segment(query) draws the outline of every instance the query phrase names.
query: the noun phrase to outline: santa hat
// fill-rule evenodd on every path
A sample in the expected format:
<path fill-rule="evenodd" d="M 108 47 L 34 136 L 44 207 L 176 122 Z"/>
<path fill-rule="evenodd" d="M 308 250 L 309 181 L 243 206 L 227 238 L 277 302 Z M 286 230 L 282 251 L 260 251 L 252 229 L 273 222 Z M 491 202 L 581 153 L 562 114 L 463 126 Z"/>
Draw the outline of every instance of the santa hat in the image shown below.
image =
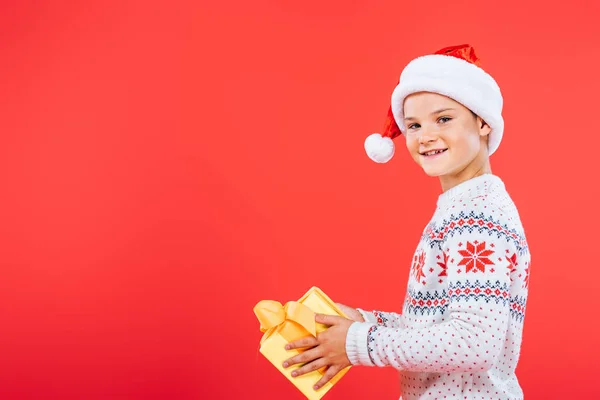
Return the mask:
<path fill-rule="evenodd" d="M 369 157 L 374 161 L 380 163 L 385 163 L 391 159 L 394 153 L 394 144 L 393 139 L 405 131 L 403 107 L 405 98 L 416 92 L 431 92 L 446 96 L 462 104 L 483 119 L 491 128 L 488 141 L 489 156 L 497 150 L 503 136 L 504 122 L 501 114 L 503 105 L 503 100 L 500 89 L 495 80 L 479 66 L 479 60 L 471 46 L 466 44 L 442 49 L 433 54 L 419 57 L 411 61 L 404 69 L 401 74 L 400 79 L 391 97 L 391 101 L 384 127 L 383 134 L 376 133 L 369 135 L 365 141 L 365 149 Z"/>

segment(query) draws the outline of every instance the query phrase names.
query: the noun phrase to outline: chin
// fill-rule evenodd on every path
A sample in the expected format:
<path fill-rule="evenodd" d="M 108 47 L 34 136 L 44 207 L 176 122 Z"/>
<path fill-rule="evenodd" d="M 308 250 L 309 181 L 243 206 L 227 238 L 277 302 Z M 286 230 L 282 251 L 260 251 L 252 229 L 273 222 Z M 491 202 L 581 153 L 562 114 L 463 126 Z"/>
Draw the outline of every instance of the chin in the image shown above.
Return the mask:
<path fill-rule="evenodd" d="M 431 168 L 423 168 L 423 170 L 426 174 L 427 175 L 431 177 L 437 177 L 441 176 L 445 174 L 445 171 L 439 170 L 441 169 Z"/>

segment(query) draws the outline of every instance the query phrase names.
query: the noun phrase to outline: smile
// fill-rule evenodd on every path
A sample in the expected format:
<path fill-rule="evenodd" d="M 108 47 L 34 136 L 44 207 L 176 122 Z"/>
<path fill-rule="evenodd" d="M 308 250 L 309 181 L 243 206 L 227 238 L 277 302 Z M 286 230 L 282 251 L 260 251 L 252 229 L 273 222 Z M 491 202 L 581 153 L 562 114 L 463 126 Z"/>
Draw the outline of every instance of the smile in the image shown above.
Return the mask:
<path fill-rule="evenodd" d="M 437 150 L 432 150 L 427 152 L 421 153 L 421 155 L 426 156 L 432 156 L 443 153 L 444 152 L 448 150 L 446 149 L 439 149 Z"/>

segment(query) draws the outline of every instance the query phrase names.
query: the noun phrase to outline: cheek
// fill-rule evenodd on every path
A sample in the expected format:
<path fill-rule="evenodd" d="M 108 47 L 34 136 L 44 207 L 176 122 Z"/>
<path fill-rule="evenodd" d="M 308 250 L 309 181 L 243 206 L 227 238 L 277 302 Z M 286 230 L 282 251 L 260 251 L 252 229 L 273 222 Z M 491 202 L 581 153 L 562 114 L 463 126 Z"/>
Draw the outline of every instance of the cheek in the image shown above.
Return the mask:
<path fill-rule="evenodd" d="M 451 147 L 453 147 L 454 152 L 466 156 L 470 154 L 476 154 L 480 149 L 480 140 L 479 135 L 475 134 L 470 134 L 466 135 L 455 135 L 447 137 L 447 144 Z"/>
<path fill-rule="evenodd" d="M 405 139 L 405 143 L 408 149 L 411 151 L 415 150 L 418 151 L 419 146 L 419 142 L 418 138 L 414 135 L 409 136 L 403 135 Z"/>
<path fill-rule="evenodd" d="M 405 142 L 405 144 L 410 154 L 414 157 L 419 154 L 417 154 L 419 150 L 419 144 L 417 139 L 406 137 Z"/>

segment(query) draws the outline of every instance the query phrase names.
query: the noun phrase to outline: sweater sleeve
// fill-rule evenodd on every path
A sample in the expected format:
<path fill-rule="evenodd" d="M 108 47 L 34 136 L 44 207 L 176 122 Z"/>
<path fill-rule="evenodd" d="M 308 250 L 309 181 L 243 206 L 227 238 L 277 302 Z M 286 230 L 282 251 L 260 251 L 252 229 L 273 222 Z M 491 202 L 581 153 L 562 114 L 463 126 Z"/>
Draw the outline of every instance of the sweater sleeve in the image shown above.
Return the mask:
<path fill-rule="evenodd" d="M 359 311 L 365 321 L 370 323 L 392 328 L 399 328 L 403 326 L 401 320 L 401 314 L 393 312 L 385 312 L 376 310 L 368 311 L 358 308 L 357 307 L 357 311 Z"/>
<path fill-rule="evenodd" d="M 352 324 L 346 337 L 346 351 L 352 365 L 391 366 L 399 370 L 437 372 L 470 372 L 487 370 L 494 365 L 501 351 L 508 327 L 510 312 L 509 302 L 510 290 L 509 258 L 517 251 L 517 242 L 507 229 L 483 230 L 464 225 L 444 228 L 445 235 L 440 244 L 441 248 L 448 256 L 447 278 L 448 282 L 446 295 L 448 306 L 443 322 L 428 327 L 401 329 L 383 326 L 368 322 Z"/>

